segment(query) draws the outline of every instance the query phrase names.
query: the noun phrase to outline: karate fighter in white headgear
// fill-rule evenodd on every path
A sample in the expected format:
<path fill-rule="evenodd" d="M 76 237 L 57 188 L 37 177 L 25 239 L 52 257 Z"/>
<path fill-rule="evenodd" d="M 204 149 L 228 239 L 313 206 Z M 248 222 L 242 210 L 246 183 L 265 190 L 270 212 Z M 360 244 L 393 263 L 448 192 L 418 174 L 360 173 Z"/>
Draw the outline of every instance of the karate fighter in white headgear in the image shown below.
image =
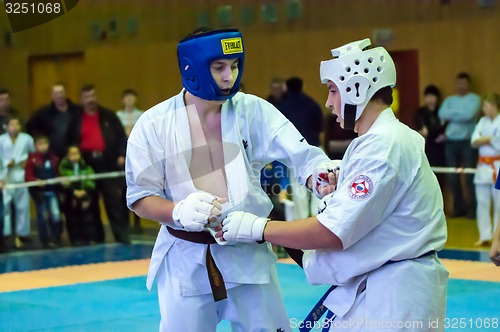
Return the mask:
<path fill-rule="evenodd" d="M 162 223 L 153 252 L 147 282 L 149 290 L 156 276 L 161 317 L 160 331 L 212 332 L 221 320 L 230 320 L 233 331 L 291 331 L 280 290 L 275 267 L 276 258 L 269 243 L 233 243 L 229 245 L 219 245 L 208 231 L 208 221 L 217 217 L 221 221 L 229 212 L 243 210 L 265 219 L 272 209 L 271 201 L 260 186 L 260 171 L 267 163 L 277 160 L 295 169 L 301 183 L 306 183 L 317 192 L 331 192 L 334 184 L 314 180 L 312 175 L 317 165 L 330 162 L 321 150 L 308 144 L 293 125 L 272 105 L 259 97 L 239 92 L 244 62 L 244 43 L 240 32 L 236 30 L 218 30 L 193 35 L 181 41 L 178 46 L 178 58 L 184 89 L 177 95 L 155 106 L 143 114 L 134 127 L 128 141 L 126 165 L 127 203 L 139 216 Z"/>
<path fill-rule="evenodd" d="M 349 146 L 342 161 L 336 192 L 324 197 L 319 216 L 290 222 L 272 221 L 254 215 L 248 211 L 230 213 L 222 224 L 222 230 L 216 234 L 227 241 L 253 242 L 263 240 L 279 245 L 300 249 L 313 249 L 305 251 L 303 259 L 304 270 L 310 283 L 334 285 L 322 304 L 329 309 L 325 322 L 330 331 L 444 331 L 444 326 L 448 273 L 435 253 L 444 247 L 447 236 L 442 195 L 437 180 L 430 167 L 424 151 L 424 139 L 416 132 L 398 121 L 390 107 L 392 100 L 392 88 L 396 82 L 395 66 L 388 52 L 382 47 L 367 49 L 370 43 L 368 38 L 332 50 L 333 59 L 321 63 L 320 70 L 321 82 L 327 85 L 329 92 L 326 104 L 338 117 L 341 127 L 354 129 L 359 135 Z M 307 332 L 304 322 L 296 326 Z"/>

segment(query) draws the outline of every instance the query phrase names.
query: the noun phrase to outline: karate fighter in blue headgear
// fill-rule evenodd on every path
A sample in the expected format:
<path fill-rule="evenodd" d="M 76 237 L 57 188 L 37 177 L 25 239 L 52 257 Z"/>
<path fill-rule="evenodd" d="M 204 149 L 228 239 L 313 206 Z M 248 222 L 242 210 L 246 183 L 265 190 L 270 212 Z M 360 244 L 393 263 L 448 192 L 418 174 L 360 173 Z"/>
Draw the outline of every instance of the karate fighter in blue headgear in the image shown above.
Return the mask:
<path fill-rule="evenodd" d="M 273 206 L 260 185 L 260 172 L 263 166 L 275 159 L 294 168 L 300 182 L 313 189 L 320 196 L 334 190 L 334 176 L 330 175 L 328 183 L 320 173 L 334 167 L 321 150 L 308 144 L 294 126 L 273 106 L 261 98 L 239 92 L 245 57 L 245 46 L 239 30 L 218 30 L 195 34 L 183 39 L 178 46 L 178 60 L 184 88 L 179 94 L 155 106 L 143 114 L 134 127 L 128 140 L 126 170 L 128 206 L 141 217 L 162 223 L 153 252 L 147 282 L 149 290 L 157 278 L 162 331 L 215 331 L 220 320 L 230 320 L 233 331 L 290 331 L 290 324 L 283 304 L 275 267 L 276 258 L 269 243 L 229 243 L 223 245 L 215 241 L 212 229 L 230 212 L 243 210 L 267 218 Z"/>

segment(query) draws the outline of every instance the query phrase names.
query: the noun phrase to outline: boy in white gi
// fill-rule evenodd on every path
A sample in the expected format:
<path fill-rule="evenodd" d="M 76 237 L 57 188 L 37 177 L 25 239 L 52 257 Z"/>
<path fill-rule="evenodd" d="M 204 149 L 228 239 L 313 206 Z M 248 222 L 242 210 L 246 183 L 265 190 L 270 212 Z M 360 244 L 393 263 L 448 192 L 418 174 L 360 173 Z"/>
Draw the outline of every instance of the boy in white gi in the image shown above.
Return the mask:
<path fill-rule="evenodd" d="M 19 118 L 15 117 L 10 117 L 7 123 L 7 132 L 0 136 L 0 155 L 2 155 L 2 160 L 6 184 L 21 183 L 25 182 L 25 165 L 29 153 L 35 151 L 33 138 L 29 135 L 21 131 L 21 123 Z M 28 188 L 18 188 L 16 189 L 7 189 L 3 190 L 4 220 L 3 235 L 7 237 L 12 234 L 11 225 L 11 208 L 12 202 L 15 207 L 15 213 L 16 219 L 14 224 L 16 229 L 15 247 L 23 247 L 23 241 L 28 242 L 30 233 L 30 222 L 29 193 Z"/>
<path fill-rule="evenodd" d="M 273 205 L 260 185 L 260 172 L 263 166 L 275 159 L 295 168 L 301 184 L 307 182 L 309 187 L 318 188 L 310 176 L 316 165 L 330 161 L 319 148 L 309 146 L 293 125 L 273 106 L 261 98 L 238 92 L 244 64 L 244 46 L 241 34 L 238 30 L 219 30 L 195 34 L 184 39 L 178 44 L 178 58 L 184 89 L 177 95 L 153 107 L 142 115 L 132 130 L 127 147 L 126 172 L 128 206 L 141 217 L 158 221 L 162 224 L 153 252 L 147 282 L 149 290 L 157 276 L 162 331 L 215 331 L 218 323 L 224 319 L 230 321 L 233 331 L 290 331 L 289 322 L 282 300 L 275 268 L 276 257 L 269 244 L 256 243 L 219 245 L 207 230 L 208 219 L 220 221 L 228 212 L 242 210 L 249 211 L 261 217 L 268 217 Z M 323 185 L 318 190 L 331 192 L 331 186 Z"/>
<path fill-rule="evenodd" d="M 498 115 L 498 105 L 500 105 L 500 97 L 496 94 L 487 94 L 483 101 L 483 108 L 484 116 L 480 119 L 475 128 L 471 137 L 471 146 L 479 150 L 479 158 L 474 179 L 477 204 L 476 216 L 477 214 L 477 224 L 479 232 L 479 239 L 474 245 L 479 247 L 490 246 L 494 229 L 496 229 L 500 215 L 500 192 L 494 188 L 496 180 L 497 172 L 500 166 L 500 118 Z M 493 201 L 493 220 L 494 228 L 492 228 L 491 213 L 491 201 Z"/>
<path fill-rule="evenodd" d="M 333 59 L 321 62 L 320 71 L 321 81 L 328 86 L 329 94 L 326 104 L 338 117 L 341 127 L 353 129 L 359 136 L 349 145 L 341 165 L 336 191 L 324 198 L 318 216 L 291 222 L 271 221 L 248 212 L 237 211 L 228 215 L 217 235 L 228 241 L 253 242 L 263 240 L 279 245 L 309 250 L 304 253 L 303 264 L 309 283 L 337 285 L 326 297 L 322 304 L 331 311 L 321 324 L 331 331 L 442 331 L 445 314 L 448 273 L 435 253 L 443 248 L 447 237 L 442 195 L 437 180 L 430 167 L 424 151 L 424 139 L 417 133 L 398 121 L 390 107 L 392 100 L 392 88 L 397 80 L 394 62 L 383 47 L 364 49 L 370 45 L 370 39 L 364 39 L 332 50 Z M 305 321 L 295 321 L 296 326 L 307 332 Z"/>

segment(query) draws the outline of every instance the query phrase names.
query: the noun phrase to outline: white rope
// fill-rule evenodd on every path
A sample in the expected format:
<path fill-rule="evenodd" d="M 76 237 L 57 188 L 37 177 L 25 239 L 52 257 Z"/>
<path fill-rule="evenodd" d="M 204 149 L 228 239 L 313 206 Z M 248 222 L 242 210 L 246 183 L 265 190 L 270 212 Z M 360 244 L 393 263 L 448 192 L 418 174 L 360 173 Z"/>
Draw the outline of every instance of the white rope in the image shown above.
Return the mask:
<path fill-rule="evenodd" d="M 12 183 L 4 185 L 4 189 L 11 189 L 24 188 L 64 183 L 65 182 L 73 182 L 90 179 L 95 180 L 112 178 L 123 177 L 126 173 L 123 171 L 114 171 L 112 172 L 99 173 L 91 174 L 74 176 L 58 177 L 45 180 L 40 180 L 28 182 L 20 183 Z M 432 167 L 432 170 L 436 173 L 441 173 L 472 174 L 476 173 L 476 168 L 438 167 Z"/>
<path fill-rule="evenodd" d="M 110 172 L 90 174 L 74 176 L 58 177 L 45 180 L 40 180 L 28 182 L 20 183 L 12 183 L 4 185 L 4 189 L 13 189 L 30 187 L 47 185 L 56 184 L 67 182 L 73 182 L 90 179 L 95 180 L 113 178 L 122 177 L 125 175 L 125 171 L 113 171 L 115 172 Z"/>
<path fill-rule="evenodd" d="M 458 167 L 460 168 L 454 167 L 431 167 L 434 172 L 437 173 L 448 173 L 467 174 L 474 174 L 476 173 L 476 169 L 474 168 L 464 168 Z"/>

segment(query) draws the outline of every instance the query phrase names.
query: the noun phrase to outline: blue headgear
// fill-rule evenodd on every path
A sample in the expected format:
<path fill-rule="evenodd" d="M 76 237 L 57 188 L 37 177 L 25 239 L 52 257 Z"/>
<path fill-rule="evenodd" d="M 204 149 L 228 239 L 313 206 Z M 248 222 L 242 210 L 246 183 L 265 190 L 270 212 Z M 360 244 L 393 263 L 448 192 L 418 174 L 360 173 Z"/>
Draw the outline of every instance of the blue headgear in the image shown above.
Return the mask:
<path fill-rule="evenodd" d="M 191 36 L 184 39 L 179 42 L 177 52 L 179 65 L 181 73 L 183 85 L 187 91 L 196 96 L 205 100 L 226 100 L 234 96 L 240 90 L 240 81 L 243 73 L 244 57 L 244 52 L 242 36 L 238 30 L 234 29 L 228 29 L 224 30 L 216 30 Z M 239 71 L 238 76 L 229 94 L 224 96 L 216 83 L 210 71 L 210 65 L 212 61 L 219 59 L 234 59 L 239 58 L 238 67 Z"/>

